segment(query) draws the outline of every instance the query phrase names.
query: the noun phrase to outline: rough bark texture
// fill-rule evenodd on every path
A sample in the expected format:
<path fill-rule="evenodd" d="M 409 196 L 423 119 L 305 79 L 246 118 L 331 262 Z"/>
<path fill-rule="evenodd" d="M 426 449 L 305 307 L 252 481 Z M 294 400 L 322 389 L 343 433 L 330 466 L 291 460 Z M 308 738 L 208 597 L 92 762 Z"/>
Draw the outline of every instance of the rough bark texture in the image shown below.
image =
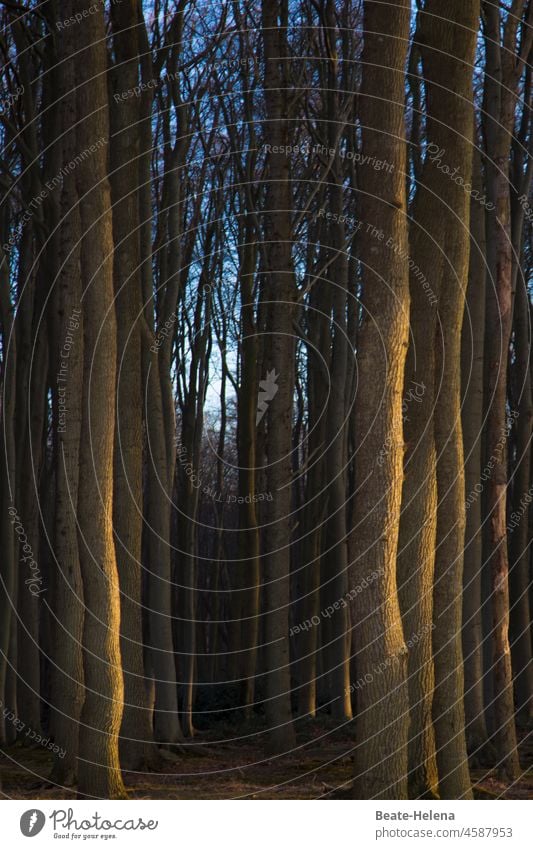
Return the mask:
<path fill-rule="evenodd" d="M 84 320 L 84 372 L 78 508 L 80 557 L 86 611 L 83 634 L 84 664 L 86 695 L 81 717 L 79 753 L 79 794 L 101 798 L 122 798 L 126 796 L 119 765 L 118 737 L 122 716 L 124 692 L 120 648 L 120 600 L 112 521 L 113 485 L 113 454 L 116 388 L 116 324 L 113 300 L 113 241 L 110 190 L 107 175 L 107 151 L 109 134 L 106 74 L 107 63 L 103 8 L 87 13 L 89 3 L 85 0 L 74 0 L 73 9 L 87 18 L 76 30 L 79 37 L 76 69 L 79 119 L 77 141 L 78 151 L 94 144 L 96 151 L 78 165 L 76 174 L 80 203 L 82 233 L 81 262 Z"/>
<path fill-rule="evenodd" d="M 297 658 L 296 671 L 298 687 L 298 714 L 302 716 L 315 717 L 317 708 L 317 688 L 319 649 L 319 624 L 321 576 L 321 554 L 324 532 L 324 520 L 326 513 L 326 503 L 323 497 L 325 464 L 323 454 L 326 441 L 326 418 L 323 407 L 328 391 L 328 376 L 318 353 L 326 351 L 330 342 L 329 322 L 325 321 L 324 314 L 328 314 L 324 301 L 330 303 L 330 291 L 324 286 L 314 285 L 311 291 L 307 319 L 310 361 L 313 367 L 309 369 L 307 382 L 308 404 L 308 433 L 307 444 L 310 461 L 305 483 L 300 540 L 301 564 L 297 575 L 298 603 L 295 616 L 297 631 L 294 636 Z"/>
<path fill-rule="evenodd" d="M 329 605 L 336 607 L 330 619 L 328 631 L 329 643 L 327 648 L 330 708 L 332 716 L 340 720 L 351 719 L 352 715 L 350 692 L 350 663 L 349 614 L 346 598 L 348 583 L 347 528 L 346 505 L 346 415 L 348 404 L 346 388 L 348 343 L 346 314 L 348 278 L 348 258 L 345 248 L 345 228 L 341 222 L 344 207 L 343 178 L 339 147 L 343 126 L 338 117 L 341 112 L 340 96 L 336 89 L 337 66 L 336 53 L 328 61 L 327 126 L 328 146 L 336 151 L 328 178 L 329 188 L 329 208 L 335 219 L 325 236 L 330 262 L 326 278 L 314 285 L 331 287 L 332 325 L 331 354 L 328 359 L 330 380 L 326 432 L 327 447 L 325 456 L 327 485 L 327 529 L 325 537 L 326 548 L 324 559 Z M 336 43 L 334 4 L 328 1 L 326 9 L 327 35 L 329 43 Z"/>
<path fill-rule="evenodd" d="M 484 126 L 487 156 L 487 181 L 488 195 L 495 209 L 488 219 L 488 238 L 491 244 L 490 263 L 491 280 L 487 294 L 486 333 L 486 384 L 487 422 L 486 457 L 492 471 L 487 485 L 486 509 L 488 520 L 488 555 L 491 579 L 494 707 L 495 740 L 500 774 L 511 781 L 519 777 L 520 768 L 514 720 L 514 705 L 509 632 L 509 569 L 506 506 L 507 498 L 507 446 L 509 429 L 507 422 L 507 376 L 509 343 L 512 324 L 513 292 L 513 276 L 509 174 L 509 159 L 517 86 L 522 64 L 515 56 L 518 23 L 526 3 L 518 0 L 502 28 L 500 8 L 485 2 L 486 65 Z M 531 45 L 531 33 L 525 38 Z"/>
<path fill-rule="evenodd" d="M 530 580 L 529 562 L 530 558 L 529 516 L 533 492 L 531 476 L 533 405 L 530 364 L 531 348 L 531 331 L 529 325 L 529 301 L 524 279 L 519 279 L 515 307 L 516 388 L 519 393 L 519 416 L 516 433 L 516 465 L 513 479 L 512 510 L 509 520 L 511 561 L 510 576 L 510 598 L 511 604 L 510 633 L 513 673 L 516 698 L 516 710 L 533 719 L 533 670 L 531 636 L 531 612 L 529 596 Z"/>
<path fill-rule="evenodd" d="M 66 785 L 77 782 L 78 760 L 79 722 L 84 698 L 84 681 L 82 647 L 84 612 L 83 592 L 77 532 L 76 507 L 78 500 L 83 377 L 83 317 L 81 311 L 82 288 L 80 270 L 81 226 L 75 173 L 65 176 L 61 197 L 60 276 L 58 282 L 57 346 L 55 352 L 56 377 L 55 396 L 59 388 L 66 389 L 68 413 L 62 425 L 56 407 L 57 444 L 56 474 L 55 553 L 53 596 L 50 603 L 53 611 L 52 632 L 54 660 L 52 671 L 55 717 L 53 721 L 54 741 L 65 754 L 56 757 L 52 775 L 54 781 Z M 62 156 L 65 164 L 71 162 L 77 153 L 76 130 L 77 115 L 72 31 L 68 31 L 63 41 L 64 61 L 63 70 L 62 127 L 64 131 Z M 72 3 L 68 2 L 64 9 L 66 15 L 72 12 Z M 65 344 L 70 337 L 74 341 L 65 349 Z"/>
<path fill-rule="evenodd" d="M 40 536 L 39 491 L 42 466 L 48 359 L 48 346 L 46 322 L 40 310 L 34 327 L 37 336 L 32 353 L 29 386 L 28 409 L 25 431 L 22 435 L 24 449 L 21 458 L 20 490 L 18 494 L 24 531 L 40 574 L 42 570 Z M 39 733 L 41 727 L 40 706 L 40 672 L 39 627 L 42 593 L 47 589 L 41 585 L 34 591 L 29 588 L 33 572 L 26 567 L 24 548 L 19 545 L 18 598 L 17 611 L 18 627 L 17 700 L 18 716 L 27 728 L 35 729 Z M 23 731 L 20 738 L 23 744 L 29 743 Z"/>
<path fill-rule="evenodd" d="M 242 346 L 241 363 L 242 375 L 238 398 L 238 439 L 239 493 L 242 498 L 257 493 L 256 456 L 257 361 L 259 348 L 254 314 L 253 287 L 256 258 L 255 229 L 248 219 L 243 232 L 244 241 L 242 252 L 240 274 Z M 240 663 L 242 670 L 242 702 L 250 715 L 254 699 L 259 623 L 260 551 L 260 544 L 256 504 L 249 498 L 242 503 L 239 512 L 240 542 L 239 547 L 242 596 L 242 609 L 241 638 L 243 654 Z"/>
<path fill-rule="evenodd" d="M 407 657 L 397 596 L 396 561 L 403 471 L 402 394 L 409 325 L 409 302 L 405 178 L 406 149 L 404 131 L 404 72 L 409 24 L 409 4 L 403 1 L 393 7 L 367 2 L 364 6 L 364 26 L 363 77 L 360 107 L 363 148 L 368 155 L 377 154 L 394 166 L 388 174 L 361 167 L 359 177 L 361 212 L 364 228 L 361 240 L 361 259 L 363 267 L 363 321 L 359 336 L 358 387 L 356 402 L 355 525 L 351 530 L 353 540 L 352 589 L 375 573 L 368 586 L 354 598 L 353 613 L 357 655 L 357 677 L 363 682 L 357 692 L 355 798 L 407 799 L 407 752 L 409 717 L 407 681 Z"/>
<path fill-rule="evenodd" d="M 483 683 L 483 644 L 481 575 L 483 562 L 482 541 L 482 501 L 480 477 L 482 469 L 483 423 L 483 366 L 484 350 L 486 257 L 485 210 L 476 198 L 471 200 L 471 243 L 468 284 L 462 334 L 461 368 L 463 405 L 462 418 L 465 471 L 465 497 L 466 519 L 463 585 L 463 615 L 464 695 L 467 748 L 473 763 L 485 762 L 490 753 L 484 710 Z M 480 154 L 474 150 L 473 185 L 483 196 Z"/>
<path fill-rule="evenodd" d="M 428 239 L 424 250 L 432 252 L 433 274 L 427 256 L 425 264 L 431 288 L 438 299 L 438 319 L 436 336 L 434 430 L 437 461 L 437 537 L 435 566 L 433 647 L 435 674 L 433 717 L 436 739 L 440 794 L 442 798 L 468 798 L 471 794 L 464 727 L 462 646 L 461 641 L 463 556 L 465 521 L 463 450 L 460 419 L 461 399 L 460 370 L 461 333 L 469 260 L 469 195 L 453 177 L 458 173 L 466 184 L 470 183 L 472 171 L 472 139 L 473 127 L 472 78 L 479 4 L 464 4 L 457 0 L 448 5 L 445 20 L 439 14 L 440 4 L 430 1 L 422 14 L 420 42 L 427 89 L 428 140 L 433 147 L 428 148 L 424 171 L 428 176 L 429 187 L 438 199 L 435 214 L 440 226 L 432 245 Z M 433 213 L 426 208 L 429 219 Z"/>
<path fill-rule="evenodd" d="M 294 732 L 292 724 L 290 690 L 289 617 L 290 544 L 292 416 L 294 377 L 294 333 L 293 326 L 295 290 L 291 253 L 291 208 L 290 160 L 283 152 L 270 152 L 268 166 L 268 183 L 264 211 L 264 233 L 267 286 L 267 306 L 271 331 L 266 361 L 279 387 L 267 410 L 267 489 L 274 496 L 268 506 L 268 530 L 264 559 L 266 652 L 266 710 L 268 729 L 268 749 L 272 752 L 288 751 L 294 744 Z M 266 132 L 274 147 L 288 143 L 289 136 L 287 116 L 287 95 L 286 30 L 288 13 L 286 0 L 262 0 L 262 18 L 265 70 Z"/>
<path fill-rule="evenodd" d="M 15 564 L 17 547 L 13 520 L 16 510 L 14 503 L 16 460 L 15 435 L 16 358 L 16 339 L 13 326 L 13 312 L 9 294 L 9 277 L 8 258 L 0 246 L 0 314 L 4 344 L 2 362 L 2 437 L 0 467 L 1 478 L 2 512 L 0 527 L 2 533 L 3 547 L 1 565 L 0 652 L 0 698 L 3 704 L 14 710 L 16 705 L 9 691 L 8 680 L 8 657 L 10 650 L 13 617 L 13 606 L 16 596 Z M 0 741 L 3 745 L 13 734 L 13 724 L 5 722 L 3 711 L 0 716 Z"/>
<path fill-rule="evenodd" d="M 150 661 L 155 681 L 154 735 L 157 742 L 172 746 L 182 739 L 178 713 L 177 689 L 172 627 L 171 592 L 170 511 L 169 497 L 172 490 L 172 483 L 169 478 L 160 376 L 157 355 L 150 351 L 148 343 L 143 343 L 143 356 L 150 367 L 145 370 L 147 385 L 147 401 L 146 424 L 148 457 L 147 484 L 148 568 L 149 568 L 147 597 L 148 601 Z"/>
<path fill-rule="evenodd" d="M 141 292 L 138 195 L 139 153 L 138 133 L 139 105 L 138 98 L 130 97 L 110 105 L 111 127 L 114 139 L 111 167 L 111 183 L 113 207 L 114 265 L 114 284 L 116 296 L 117 331 L 117 413 L 114 464 L 114 503 L 113 508 L 116 552 L 121 594 L 121 649 L 124 671 L 124 710 L 122 722 L 120 747 L 122 764 L 131 769 L 141 769 L 155 764 L 157 760 L 153 737 L 151 708 L 144 676 L 141 585 L 142 489 L 142 456 L 141 321 Z M 120 93 L 134 87 L 138 82 L 137 34 L 132 23 L 136 19 L 137 3 L 133 0 L 111 6 L 116 67 L 113 71 L 114 89 Z"/>
<path fill-rule="evenodd" d="M 432 646 L 433 602 L 433 585 L 437 516 L 436 456 L 432 420 L 434 393 L 434 340 L 436 311 L 414 274 L 410 276 L 411 307 L 411 341 L 406 366 L 403 395 L 404 438 L 406 446 L 398 558 L 398 589 L 405 639 L 417 638 L 409 651 L 408 667 L 410 707 L 409 764 L 409 795 L 414 798 L 438 796 L 438 785 L 435 740 L 432 718 L 434 675 Z M 414 262 L 420 260 L 414 238 L 412 255 Z"/>

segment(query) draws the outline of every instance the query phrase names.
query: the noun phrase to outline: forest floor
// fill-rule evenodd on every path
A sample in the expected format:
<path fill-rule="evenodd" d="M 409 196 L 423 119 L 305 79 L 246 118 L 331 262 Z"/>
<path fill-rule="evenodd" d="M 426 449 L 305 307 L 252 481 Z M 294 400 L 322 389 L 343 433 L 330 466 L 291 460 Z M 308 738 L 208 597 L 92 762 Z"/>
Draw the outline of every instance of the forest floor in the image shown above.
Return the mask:
<path fill-rule="evenodd" d="M 304 724 L 299 733 L 297 747 L 288 755 L 266 759 L 263 750 L 263 730 L 258 723 L 248 727 L 246 735 L 231 724 L 218 723 L 213 728 L 199 732 L 178 756 L 169 758 L 162 771 L 146 773 L 125 772 L 124 777 L 130 799 L 298 799 L 343 798 L 343 790 L 349 783 L 354 770 L 353 727 L 351 723 L 339 727 L 327 718 Z M 41 747 L 26 747 L 16 744 L 0 755 L 1 797 L 15 799 L 76 799 L 75 791 L 48 782 L 53 756 Z M 510 786 L 498 780 L 491 769 L 472 769 L 475 797 L 479 799 L 533 799 L 533 731 L 520 734 L 520 754 L 523 773 L 521 780 Z"/>

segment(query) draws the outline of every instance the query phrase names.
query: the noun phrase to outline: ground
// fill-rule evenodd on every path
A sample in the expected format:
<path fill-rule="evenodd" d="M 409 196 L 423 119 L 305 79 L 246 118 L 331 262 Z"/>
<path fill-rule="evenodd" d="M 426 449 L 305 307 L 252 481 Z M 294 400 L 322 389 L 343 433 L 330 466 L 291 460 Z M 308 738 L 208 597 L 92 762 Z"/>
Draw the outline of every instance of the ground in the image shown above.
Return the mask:
<path fill-rule="evenodd" d="M 353 726 L 350 722 L 339 729 L 326 719 L 306 724 L 299 734 L 298 748 L 289 755 L 267 760 L 263 753 L 262 727 L 258 724 L 249 726 L 246 737 L 231 724 L 217 723 L 214 727 L 199 733 L 176 758 L 169 759 L 163 771 L 155 773 L 125 773 L 125 781 L 130 799 L 313 799 L 328 798 L 332 793 L 340 799 L 354 772 L 353 747 Z M 74 791 L 55 786 L 48 782 L 52 761 L 51 753 L 39 747 L 28 748 L 18 744 L 6 750 L 0 761 L 3 797 L 14 799 L 75 799 Z M 533 798 L 533 732 L 521 732 L 520 752 L 523 775 L 520 781 L 511 786 L 499 782 L 491 770 L 477 769 L 472 772 L 475 797 L 481 799 L 507 798 L 514 799 Z"/>

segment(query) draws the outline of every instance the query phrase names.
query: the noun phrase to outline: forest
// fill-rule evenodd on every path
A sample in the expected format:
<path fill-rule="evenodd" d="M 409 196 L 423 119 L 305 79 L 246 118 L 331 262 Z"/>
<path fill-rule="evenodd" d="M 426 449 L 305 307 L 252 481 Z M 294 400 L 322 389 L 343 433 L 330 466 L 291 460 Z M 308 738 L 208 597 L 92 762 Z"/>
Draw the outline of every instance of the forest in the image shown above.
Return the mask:
<path fill-rule="evenodd" d="M 532 538 L 533 464 L 533 2 L 529 0 L 12 0 L 0 3 L 0 790 L 1 799 L 269 799 L 444 800 L 533 798 Z"/>

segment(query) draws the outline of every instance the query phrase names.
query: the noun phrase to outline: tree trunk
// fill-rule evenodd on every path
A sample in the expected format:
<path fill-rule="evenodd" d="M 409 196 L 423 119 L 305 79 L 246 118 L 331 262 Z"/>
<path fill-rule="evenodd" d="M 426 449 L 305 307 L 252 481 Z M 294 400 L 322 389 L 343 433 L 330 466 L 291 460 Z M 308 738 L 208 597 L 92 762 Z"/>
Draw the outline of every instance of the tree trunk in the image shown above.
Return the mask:
<path fill-rule="evenodd" d="M 484 112 L 484 128 L 487 158 L 487 189 L 494 212 L 487 219 L 488 226 L 487 237 L 491 245 L 490 262 L 491 285 L 487 293 L 486 324 L 486 383 L 487 419 L 486 456 L 491 472 L 487 485 L 486 509 L 488 522 L 488 558 L 491 580 L 495 740 L 501 777 L 511 780 L 517 779 L 520 773 L 514 717 L 514 705 L 509 630 L 509 606 L 507 518 L 507 446 L 509 430 L 506 411 L 508 354 L 512 322 L 513 296 L 513 275 L 509 160 L 517 91 L 523 60 L 516 57 L 517 29 L 526 2 L 519 2 L 512 7 L 515 14 L 508 15 L 502 27 L 502 12 L 497 5 L 485 3 L 485 30 L 486 64 Z M 528 6 L 529 31 L 519 45 L 528 55 L 531 42 L 532 7 Z"/>
<path fill-rule="evenodd" d="M 61 226 L 59 251 L 60 269 L 57 298 L 57 339 L 53 351 L 53 362 L 56 374 L 53 387 L 55 440 L 55 524 L 53 556 L 56 568 L 51 601 L 52 619 L 53 664 L 51 669 L 52 687 L 52 728 L 55 742 L 60 750 L 54 762 L 52 780 L 63 785 L 76 784 L 78 772 L 79 721 L 84 699 L 84 679 L 82 650 L 84 605 L 77 530 L 76 506 L 78 501 L 80 444 L 83 380 L 83 332 L 81 308 L 82 289 L 80 271 L 81 223 L 75 173 L 67 173 L 64 178 L 60 203 Z M 77 154 L 76 131 L 77 114 L 72 30 L 67 30 L 62 41 L 62 99 L 61 104 L 62 164 L 67 165 Z M 68 414 L 59 418 L 59 387 L 63 406 L 68 407 Z M 68 16 L 73 13 L 71 0 L 61 10 Z"/>
<path fill-rule="evenodd" d="M 138 166 L 138 136 L 139 104 L 136 96 L 111 104 L 110 115 L 114 141 L 111 160 L 111 183 L 113 207 L 114 265 L 114 284 L 116 296 L 117 331 L 117 414 L 114 462 L 114 499 L 113 510 L 118 572 L 121 592 L 121 648 L 124 676 L 124 711 L 122 721 L 120 749 L 122 765 L 134 771 L 157 764 L 157 756 L 153 738 L 152 717 L 144 674 L 141 583 L 142 491 L 142 410 L 140 317 L 142 312 L 139 239 Z M 111 6 L 116 67 L 113 71 L 114 89 L 119 93 L 133 88 L 138 82 L 137 33 L 132 25 L 137 13 L 137 3 L 133 0 Z"/>
<path fill-rule="evenodd" d="M 281 152 L 270 152 L 268 162 L 268 181 L 264 209 L 264 231 L 268 325 L 267 373 L 263 375 L 268 399 L 266 448 L 267 460 L 267 490 L 272 494 L 267 513 L 268 531 L 264 556 L 266 665 L 265 678 L 266 713 L 268 730 L 267 748 L 270 753 L 289 751 L 295 743 L 291 712 L 289 630 L 291 521 L 292 437 L 292 419 L 295 358 L 293 332 L 295 289 L 291 252 L 291 194 L 289 157 Z M 265 92 L 266 114 L 265 133 L 274 146 L 288 144 L 287 96 L 288 70 L 286 65 L 288 12 L 287 0 L 262 0 L 262 33 L 265 55 Z"/>
<path fill-rule="evenodd" d="M 172 746 L 182 740 L 178 711 L 178 699 L 172 625 L 172 606 L 170 534 L 170 496 L 172 492 L 172 484 L 168 477 L 168 464 L 160 376 L 157 356 L 145 341 L 143 345 L 143 356 L 150 366 L 147 371 L 148 395 L 146 418 L 146 430 L 148 454 L 146 515 L 147 519 L 149 573 L 148 578 L 149 651 L 155 682 L 154 733 L 156 741 L 167 746 Z"/>
<path fill-rule="evenodd" d="M 77 146 L 80 151 L 92 145 L 96 150 L 79 164 L 75 172 L 80 200 L 82 237 L 81 252 L 84 322 L 84 366 L 78 509 L 80 559 L 86 612 L 83 633 L 84 664 L 86 695 L 81 716 L 79 754 L 79 794 L 101 798 L 126 798 L 119 762 L 118 739 L 122 716 L 124 691 L 120 650 L 120 596 L 112 526 L 113 482 L 113 453 L 116 389 L 116 327 L 113 284 L 113 241 L 110 192 L 107 174 L 107 149 L 109 133 L 106 77 L 107 63 L 103 8 L 89 11 L 89 0 L 74 0 L 73 10 L 86 18 L 83 25 L 76 28 L 78 53 L 76 66 L 79 122 L 77 129 Z"/>
<path fill-rule="evenodd" d="M 243 652 L 241 656 L 242 682 L 242 700 L 247 716 L 251 715 L 254 700 L 259 622 L 260 550 L 260 544 L 256 506 L 253 497 L 257 492 L 256 463 L 256 425 L 258 356 L 259 350 L 254 314 L 253 289 L 256 260 L 255 229 L 251 221 L 247 219 L 243 233 L 242 257 L 240 270 L 241 314 L 241 384 L 238 396 L 238 440 L 239 496 L 244 499 L 239 508 L 239 567 L 243 617 L 240 624 Z"/>
<path fill-rule="evenodd" d="M 331 54 L 328 63 L 327 123 L 328 146 L 336 151 L 328 178 L 329 188 L 329 207 L 333 217 L 326 234 L 329 265 L 326 280 L 321 280 L 314 285 L 331 287 L 332 327 L 331 356 L 328 357 L 330 378 L 326 433 L 327 449 L 325 453 L 327 490 L 327 528 L 325 537 L 326 549 L 323 559 L 327 576 L 327 595 L 334 608 L 329 620 L 329 644 L 327 648 L 330 708 L 332 716 L 340 720 L 352 719 L 350 688 L 350 666 L 349 613 L 346 598 L 348 586 L 347 532 L 346 517 L 346 421 L 351 399 L 346 393 L 348 344 L 346 315 L 348 278 L 348 261 L 345 242 L 345 230 L 342 219 L 344 209 L 343 176 L 339 147 L 343 129 L 338 117 L 341 112 L 341 104 L 337 86 L 337 54 Z M 334 3 L 329 0 L 326 7 L 327 43 L 336 43 L 336 35 Z"/>
<path fill-rule="evenodd" d="M 16 339 L 14 330 L 13 311 L 10 297 L 8 257 L 0 245 L 0 316 L 2 328 L 2 438 L 0 466 L 1 472 L 1 482 L 2 512 L 0 523 L 2 542 L 1 578 L 0 597 L 1 602 L 0 615 L 0 698 L 3 705 L 12 710 L 16 708 L 14 700 L 9 697 L 8 678 L 8 658 L 12 660 L 10 649 L 12 638 L 13 608 L 16 597 L 16 567 L 18 546 L 16 542 L 17 537 L 14 527 L 18 512 L 14 503 L 16 459 L 15 434 L 16 360 Z M 0 714 L 0 742 L 3 746 L 11 737 L 13 726 L 6 727 L 3 710 Z"/>
<path fill-rule="evenodd" d="M 402 392 L 409 325 L 409 302 L 405 181 L 406 149 L 404 134 L 404 74 L 409 26 L 409 4 L 404 1 L 392 7 L 370 2 L 364 3 L 364 47 L 360 115 L 364 154 L 379 156 L 393 166 L 388 173 L 360 167 L 361 216 L 364 226 L 360 240 L 363 272 L 363 321 L 358 340 L 358 385 L 356 402 L 355 515 L 351 547 L 356 560 L 352 565 L 351 593 L 365 580 L 365 590 L 355 594 L 352 619 L 355 630 L 358 680 L 362 682 L 357 691 L 355 798 L 407 799 L 407 752 L 409 717 L 406 652 L 397 596 L 396 561 L 401 501 L 403 446 L 402 423 Z"/>
<path fill-rule="evenodd" d="M 529 565 L 531 540 L 529 536 L 529 524 L 530 506 L 533 496 L 533 488 L 531 482 L 531 448 L 533 413 L 530 366 L 531 344 L 531 331 L 529 325 L 529 300 L 525 282 L 522 278 L 518 283 L 515 307 L 515 342 L 516 358 L 514 367 L 516 371 L 515 383 L 519 394 L 519 416 L 516 428 L 516 464 L 513 479 L 512 510 L 509 520 L 511 560 L 510 579 L 511 612 L 510 621 L 510 634 L 513 674 L 516 698 L 516 709 L 530 719 L 533 719 L 533 670 L 531 636 L 531 613 L 529 599 L 530 576 Z"/>
<path fill-rule="evenodd" d="M 483 565 L 481 474 L 483 419 L 483 385 L 486 259 L 485 209 L 474 197 L 471 201 L 471 238 L 469 274 L 462 331 L 461 369 L 462 385 L 462 420 L 465 466 L 465 496 L 466 520 L 463 586 L 463 624 L 462 639 L 464 660 L 465 712 L 467 749 L 473 763 L 491 762 L 491 751 L 485 719 L 483 685 L 483 639 L 481 574 Z M 483 196 L 483 185 L 479 152 L 474 150 L 473 187 Z"/>
<path fill-rule="evenodd" d="M 465 522 L 463 448 L 460 422 L 461 408 L 460 364 L 461 332 L 469 259 L 469 199 L 464 187 L 451 177 L 458 172 L 466 185 L 471 182 L 473 119 L 472 70 L 474 59 L 479 6 L 474 3 L 466 5 L 459 0 L 449 3 L 446 18 L 439 17 L 440 6 L 436 0 L 430 0 L 421 14 L 421 48 L 427 91 L 427 131 L 428 145 L 423 178 L 438 203 L 422 207 L 418 224 L 423 232 L 429 226 L 430 238 L 424 240 L 425 255 L 421 268 L 427 273 L 428 295 L 433 291 L 432 304 L 438 298 L 437 329 L 435 339 L 435 393 L 433 422 L 437 463 L 437 531 L 433 604 L 434 627 L 433 644 L 435 683 L 433 710 L 441 798 L 469 798 L 471 794 L 464 727 L 462 646 L 461 641 L 463 561 Z"/>
<path fill-rule="evenodd" d="M 312 286 L 307 311 L 308 357 L 307 384 L 308 408 L 307 469 L 302 512 L 300 540 L 301 563 L 298 579 L 299 602 L 296 608 L 296 621 L 294 631 L 297 658 L 296 667 L 298 690 L 298 716 L 314 718 L 317 710 L 317 683 L 323 684 L 322 678 L 318 682 L 319 640 L 322 622 L 320 616 L 321 558 L 326 503 L 323 497 L 325 468 L 323 456 L 327 421 L 323 408 L 328 392 L 327 352 L 331 341 L 329 317 L 331 309 L 331 290 L 317 283 Z"/>

